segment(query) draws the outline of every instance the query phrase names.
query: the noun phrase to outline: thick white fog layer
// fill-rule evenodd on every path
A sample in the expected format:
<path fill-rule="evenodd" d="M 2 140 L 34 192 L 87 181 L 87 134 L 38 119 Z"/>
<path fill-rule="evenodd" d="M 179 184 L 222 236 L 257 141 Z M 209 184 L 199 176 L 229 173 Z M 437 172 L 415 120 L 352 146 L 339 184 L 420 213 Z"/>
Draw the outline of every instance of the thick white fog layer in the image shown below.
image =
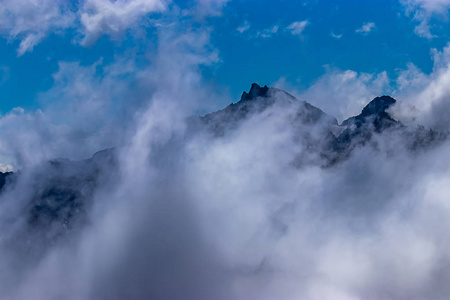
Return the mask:
<path fill-rule="evenodd" d="M 210 28 L 190 24 L 204 17 L 218 15 L 226 1 L 200 1 L 187 13 L 166 7 L 165 1 L 129 1 L 129 20 L 120 20 L 121 28 L 130 27 L 140 15 L 132 9 L 146 12 L 168 10 L 168 24 L 157 26 L 157 42 L 148 52 L 149 64 L 139 66 L 129 53 L 106 66 L 101 60 L 89 67 L 66 61 L 61 63 L 52 88 L 39 96 L 43 106 L 42 110 L 30 112 L 18 108 L 0 118 L 0 161 L 4 170 L 17 169 L 17 181 L 1 190 L 0 198 L 0 299 L 104 299 L 263 300 L 450 299 L 450 141 L 415 151 L 408 150 L 406 138 L 394 132 L 375 134 L 371 142 L 355 148 L 347 158 L 326 168 L 317 152 L 311 152 L 302 137 L 307 134 L 319 144 L 323 139 L 323 124 L 293 126 L 296 112 L 305 109 L 303 102 L 290 100 L 282 93 L 272 94 L 275 105 L 251 113 L 241 123 L 226 125 L 219 136 L 208 130 L 194 131 L 189 122 L 198 111 L 219 109 L 224 97 L 202 73 L 202 69 L 219 62 L 219 55 L 209 41 Z M 364 105 L 383 91 L 390 90 L 399 102 L 390 111 L 391 115 L 413 128 L 419 123 L 446 133 L 450 127 L 448 112 L 450 105 L 450 47 L 435 53 L 435 67 L 432 75 L 423 74 L 413 66 L 399 74 L 395 86 L 387 88 L 387 74 L 361 74 L 351 71 L 332 70 L 307 90 L 293 92 L 341 121 L 360 112 Z M 54 174 L 69 179 L 70 185 L 85 201 L 83 207 L 73 206 L 78 215 L 72 225 L 54 222 L 43 231 L 30 226 L 30 206 L 43 191 L 48 182 L 60 183 Z M 89 15 L 81 19 L 86 21 L 84 43 L 111 31 L 108 14 L 97 17 Z M 54 159 L 61 158 L 80 160 L 88 158 L 97 151 L 115 146 L 113 163 L 109 158 L 96 160 L 94 167 Z M 86 5 L 96 7 L 106 1 L 86 1 Z M 90 18 L 101 20 L 103 25 L 95 27 Z M 281 79 L 276 86 L 289 89 Z M 92 173 L 101 177 L 94 184 Z"/>

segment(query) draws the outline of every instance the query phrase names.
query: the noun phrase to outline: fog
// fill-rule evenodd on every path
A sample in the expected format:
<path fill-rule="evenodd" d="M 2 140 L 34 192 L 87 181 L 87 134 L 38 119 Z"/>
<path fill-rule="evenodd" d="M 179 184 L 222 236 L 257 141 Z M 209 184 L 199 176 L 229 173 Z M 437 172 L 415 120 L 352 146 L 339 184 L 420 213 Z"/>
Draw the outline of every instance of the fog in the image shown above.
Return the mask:
<path fill-rule="evenodd" d="M 53 88 L 41 95 L 42 110 L 31 112 L 18 109 L 0 118 L 2 167 L 17 172 L 0 193 L 0 299 L 224 299 L 249 300 L 328 299 L 339 300 L 368 299 L 448 299 L 450 295 L 450 201 L 449 141 L 412 151 L 406 136 L 394 131 L 377 132 L 366 145 L 356 145 L 349 156 L 335 164 L 327 165 L 317 151 L 310 149 L 310 140 L 318 145 L 324 142 L 327 122 L 309 123 L 296 121 L 296 112 L 306 110 L 303 99 L 342 120 L 360 112 L 367 101 L 385 91 L 386 74 L 358 74 L 352 71 L 331 70 L 306 91 L 292 91 L 302 99 L 293 100 L 278 92 L 270 94 L 274 104 L 267 107 L 258 104 L 243 120 L 223 125 L 224 131 L 217 135 L 207 128 L 193 128 L 190 119 L 200 111 L 220 109 L 226 95 L 204 76 L 202 69 L 219 61 L 218 53 L 210 44 L 210 28 L 197 25 L 208 15 L 217 16 L 226 1 L 201 1 L 189 11 L 192 18 L 172 7 L 156 29 L 157 43 L 145 56 L 150 60 L 142 68 L 127 54 L 108 66 L 100 61 L 88 67 L 73 63 L 61 63 Z M 419 123 L 446 133 L 450 125 L 446 112 L 450 97 L 447 81 L 450 65 L 447 48 L 435 57 L 435 70 L 429 76 L 412 67 L 399 75 L 396 86 L 388 87 L 399 102 L 388 112 L 413 130 Z M 52 187 L 56 187 L 55 198 L 45 198 L 57 203 L 67 190 L 76 195 L 75 205 L 59 208 L 56 218 L 40 200 Z M 103 27 L 95 28 L 82 41 L 94 40 Z M 323 87 L 331 84 L 339 90 L 335 93 L 325 93 Z M 123 26 L 129 26 L 138 16 L 131 12 L 131 21 L 122 21 Z M 106 71 L 101 79 L 96 72 L 98 66 Z M 357 87 L 357 96 L 347 97 Z M 89 159 L 93 153 L 109 148 Z M 36 204 L 41 209 L 32 214 Z M 86 1 L 92 5 L 102 1 Z"/>
<path fill-rule="evenodd" d="M 22 169 L 18 183 L 2 192 L 2 265 L 1 296 L 8 299 L 325 299 L 443 299 L 449 296 L 449 213 L 448 195 L 449 165 L 446 159 L 450 144 L 446 143 L 426 151 L 410 152 L 399 135 L 383 134 L 376 136 L 376 143 L 357 148 L 349 158 L 332 167 L 324 168 L 313 159 L 304 165 L 293 164 L 300 153 L 310 154 L 298 140 L 290 118 L 296 105 L 275 105 L 260 113 L 253 114 L 235 128 L 218 137 L 206 131 L 193 135 L 186 133 L 185 116 L 174 104 L 159 101 L 177 101 L 176 88 L 155 97 L 146 111 L 139 116 L 129 141 L 116 150 L 117 164 L 95 186 L 83 220 L 74 221 L 71 229 L 52 239 L 26 226 L 27 203 L 35 192 L 52 170 L 45 164 Z M 69 165 L 64 171 L 80 174 Z M 25 250 L 21 243 L 35 242 Z"/>

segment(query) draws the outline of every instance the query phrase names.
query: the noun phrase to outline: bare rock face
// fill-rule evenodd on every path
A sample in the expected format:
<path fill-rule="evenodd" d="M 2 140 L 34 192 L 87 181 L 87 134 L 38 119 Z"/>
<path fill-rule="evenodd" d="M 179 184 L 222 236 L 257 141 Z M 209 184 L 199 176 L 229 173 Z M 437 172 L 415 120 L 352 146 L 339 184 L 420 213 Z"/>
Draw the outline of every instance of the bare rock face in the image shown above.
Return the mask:
<path fill-rule="evenodd" d="M 11 172 L 4 172 L 6 173 L 0 172 L 0 191 L 1 191 L 7 182 L 7 181 L 13 173 Z"/>
<path fill-rule="evenodd" d="M 250 93 L 248 93 L 244 91 L 241 97 L 240 102 L 243 101 L 249 101 L 254 100 L 259 97 L 267 97 L 268 95 L 269 89 L 266 84 L 264 87 L 260 87 L 258 84 L 254 83 L 253 83 L 249 92 Z"/>
<path fill-rule="evenodd" d="M 358 116 L 352 117 L 344 121 L 341 125 L 349 127 L 353 125 L 359 128 L 365 125 L 369 125 L 373 127 L 376 131 L 380 132 L 387 128 L 395 126 L 401 124 L 392 118 L 386 111 L 389 108 L 395 104 L 397 101 L 389 96 L 382 96 L 374 99 L 366 106 Z"/>

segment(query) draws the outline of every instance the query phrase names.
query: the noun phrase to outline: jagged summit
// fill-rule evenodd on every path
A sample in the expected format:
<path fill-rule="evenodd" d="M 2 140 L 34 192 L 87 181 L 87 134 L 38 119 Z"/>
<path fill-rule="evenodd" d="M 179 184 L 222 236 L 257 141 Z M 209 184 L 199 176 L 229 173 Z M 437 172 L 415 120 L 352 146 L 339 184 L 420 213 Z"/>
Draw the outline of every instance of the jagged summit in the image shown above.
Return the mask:
<path fill-rule="evenodd" d="M 384 96 L 374 98 L 370 103 L 366 105 L 362 111 L 361 115 L 366 116 L 367 116 L 384 113 L 387 109 L 396 103 L 395 99 L 389 96 L 384 95 Z"/>
<path fill-rule="evenodd" d="M 299 100 L 292 95 L 280 89 L 266 86 L 262 87 L 256 83 L 253 83 L 248 93 L 244 91 L 239 101 L 231 104 L 221 110 L 207 114 L 203 117 L 200 117 L 199 121 L 207 125 L 216 135 L 220 136 L 224 134 L 227 129 L 236 127 L 244 120 L 250 116 L 262 112 L 275 105 L 290 106 L 296 111 L 296 121 L 298 124 L 311 125 L 320 122 L 331 125 L 337 125 L 337 119 L 328 115 L 318 108 L 307 102 Z"/>
<path fill-rule="evenodd" d="M 360 114 L 356 116 L 350 118 L 342 122 L 342 126 L 355 126 L 358 128 L 366 124 L 370 124 L 374 126 L 376 130 L 380 131 L 385 128 L 400 124 L 399 122 L 392 118 L 386 110 L 392 106 L 396 103 L 395 99 L 389 96 L 381 96 L 373 99 L 370 103 L 365 106 Z"/>
<path fill-rule="evenodd" d="M 259 97 L 267 97 L 268 95 L 269 89 L 266 84 L 264 87 L 262 87 L 256 83 L 253 83 L 249 92 L 250 93 L 248 93 L 244 91 L 241 97 L 240 101 L 248 101 L 253 100 Z"/>

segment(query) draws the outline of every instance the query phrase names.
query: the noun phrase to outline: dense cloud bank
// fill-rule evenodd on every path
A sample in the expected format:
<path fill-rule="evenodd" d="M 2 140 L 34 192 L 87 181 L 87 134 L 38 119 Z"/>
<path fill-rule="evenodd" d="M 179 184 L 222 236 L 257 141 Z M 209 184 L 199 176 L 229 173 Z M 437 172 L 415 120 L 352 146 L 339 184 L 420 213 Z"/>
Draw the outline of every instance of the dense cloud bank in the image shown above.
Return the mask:
<path fill-rule="evenodd" d="M 135 42 L 146 51 L 140 57 L 137 50 L 117 56 L 111 64 L 100 61 L 87 67 L 75 62 L 61 62 L 52 88 L 38 96 L 43 109 L 31 112 L 18 108 L 0 118 L 0 168 L 15 173 L 0 177 L 5 183 L 0 193 L 0 299 L 231 299 L 241 300 L 304 299 L 448 299 L 450 295 L 450 204 L 449 117 L 450 46 L 433 52 L 435 64 L 432 74 L 424 74 L 412 64 L 393 81 L 386 73 L 368 74 L 332 69 L 305 91 L 295 93 L 301 101 L 282 91 L 254 85 L 241 101 L 199 118 L 197 111 L 215 111 L 223 100 L 222 91 L 204 77 L 204 70 L 221 60 L 210 42 L 210 28 L 202 22 L 206 18 L 219 15 L 227 0 L 197 0 L 184 10 L 169 1 L 143 0 L 126 1 L 88 0 L 71 7 L 67 2 L 20 1 L 2 2 L 0 32 L 20 40 L 19 55 L 29 51 L 50 33 L 74 26 L 80 37 L 74 41 L 86 46 L 105 34 L 117 39 L 129 30 L 141 30 L 140 22 L 150 15 L 144 28 L 154 30 L 155 40 Z M 440 9 L 439 1 L 402 1 L 430 13 Z M 383 96 L 364 109 L 368 102 L 388 89 L 398 101 Z M 281 79 L 276 86 L 288 85 Z"/>
<path fill-rule="evenodd" d="M 137 122 L 136 130 L 124 146 L 97 153 L 91 160 L 76 162 L 57 160 L 38 164 L 7 177 L 1 196 L 0 222 L 3 229 L 1 240 L 0 294 L 2 298 L 26 299 L 347 299 L 445 299 L 449 297 L 450 263 L 448 228 L 450 213 L 448 184 L 450 166 L 446 159 L 450 145 L 443 138 L 427 147 L 413 150 L 406 142 L 416 136 L 404 134 L 406 127 L 395 129 L 390 125 L 380 130 L 373 125 L 377 116 L 367 119 L 372 134 L 362 144 L 360 135 L 350 141 L 355 146 L 335 151 L 351 151 L 335 164 L 326 164 L 317 147 L 328 138 L 326 130 L 338 125 L 335 120 L 318 109 L 279 90 L 254 87 L 250 93 L 244 94 L 240 102 L 203 118 L 194 118 L 175 113 L 156 99 Z M 354 131 L 357 118 L 344 122 Z M 381 113 L 392 103 L 381 102 Z"/>

